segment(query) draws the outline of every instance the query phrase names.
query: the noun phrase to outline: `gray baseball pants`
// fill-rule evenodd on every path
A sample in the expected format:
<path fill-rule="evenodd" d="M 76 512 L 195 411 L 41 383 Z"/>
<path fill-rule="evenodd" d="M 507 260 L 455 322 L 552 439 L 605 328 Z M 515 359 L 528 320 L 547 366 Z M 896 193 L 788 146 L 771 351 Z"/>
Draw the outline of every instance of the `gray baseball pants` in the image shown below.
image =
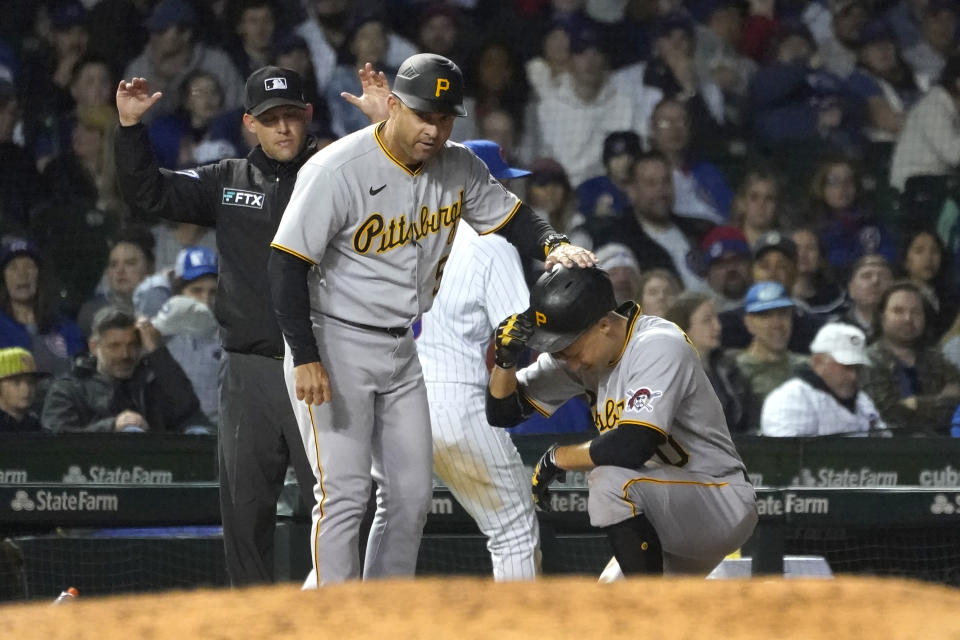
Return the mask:
<path fill-rule="evenodd" d="M 371 482 L 376 482 L 377 507 L 368 540 L 363 568 L 364 579 L 414 575 L 420 543 L 432 496 L 432 450 L 430 420 L 425 386 L 411 331 L 397 335 L 361 328 L 322 315 L 313 322 L 321 358 L 330 377 L 332 401 L 316 407 L 295 399 L 292 357 L 288 347 L 283 369 L 306 454 L 315 476 L 311 550 L 314 565 L 304 584 L 304 589 L 360 578 L 359 540 L 360 524 L 368 500 Z"/>

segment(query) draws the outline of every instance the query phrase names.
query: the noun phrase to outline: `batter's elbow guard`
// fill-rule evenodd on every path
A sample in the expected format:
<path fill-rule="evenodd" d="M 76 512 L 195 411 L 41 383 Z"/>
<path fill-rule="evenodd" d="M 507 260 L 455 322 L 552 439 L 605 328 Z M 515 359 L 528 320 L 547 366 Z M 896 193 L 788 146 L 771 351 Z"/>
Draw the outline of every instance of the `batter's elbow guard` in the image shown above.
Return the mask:
<path fill-rule="evenodd" d="M 519 398 L 519 394 L 515 391 L 510 395 L 504 398 L 497 398 L 493 397 L 488 387 L 486 394 L 486 416 L 488 423 L 492 426 L 502 428 L 507 428 L 515 426 L 524 420 L 522 406 Z"/>

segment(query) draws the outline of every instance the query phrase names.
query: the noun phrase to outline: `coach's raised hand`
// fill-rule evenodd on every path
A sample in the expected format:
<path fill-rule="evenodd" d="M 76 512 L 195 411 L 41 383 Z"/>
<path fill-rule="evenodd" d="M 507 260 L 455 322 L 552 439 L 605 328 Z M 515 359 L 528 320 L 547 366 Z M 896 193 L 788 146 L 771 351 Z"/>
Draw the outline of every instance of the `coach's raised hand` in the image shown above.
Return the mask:
<path fill-rule="evenodd" d="M 144 113 L 163 96 L 161 92 L 150 93 L 147 79 L 134 77 L 129 82 L 121 79 L 116 94 L 116 100 L 120 123 L 124 126 L 131 126 L 139 123 Z"/>

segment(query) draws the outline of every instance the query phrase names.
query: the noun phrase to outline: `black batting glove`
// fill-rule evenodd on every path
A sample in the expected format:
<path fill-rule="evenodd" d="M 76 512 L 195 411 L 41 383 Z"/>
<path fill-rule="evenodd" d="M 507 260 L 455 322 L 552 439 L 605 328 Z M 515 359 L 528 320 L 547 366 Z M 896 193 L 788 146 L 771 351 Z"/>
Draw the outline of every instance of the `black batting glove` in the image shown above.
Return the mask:
<path fill-rule="evenodd" d="M 562 482 L 566 480 L 566 471 L 557 466 L 555 459 L 555 453 L 559 445 L 554 443 L 541 457 L 537 463 L 532 478 L 532 492 L 535 506 L 538 510 L 551 513 L 550 494 L 549 486 L 554 480 Z"/>
<path fill-rule="evenodd" d="M 526 313 L 512 314 L 500 323 L 495 332 L 495 352 L 494 357 L 495 363 L 499 368 L 507 369 L 515 367 L 519 357 L 533 333 L 534 329 L 533 323 Z"/>

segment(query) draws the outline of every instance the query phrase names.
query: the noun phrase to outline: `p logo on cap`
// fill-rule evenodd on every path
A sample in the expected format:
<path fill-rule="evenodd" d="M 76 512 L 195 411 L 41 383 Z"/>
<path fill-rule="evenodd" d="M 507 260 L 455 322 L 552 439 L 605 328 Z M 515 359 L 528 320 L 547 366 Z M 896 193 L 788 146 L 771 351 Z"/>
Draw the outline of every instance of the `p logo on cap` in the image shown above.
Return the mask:
<path fill-rule="evenodd" d="M 448 79 L 440 77 L 436 81 L 436 89 L 435 96 L 439 98 L 441 91 L 445 91 L 449 90 L 450 84 Z"/>
<path fill-rule="evenodd" d="M 535 314 L 536 325 L 539 326 L 545 325 L 547 322 L 547 318 L 545 314 L 539 311 L 536 311 Z"/>
<path fill-rule="evenodd" d="M 286 78 L 280 77 L 273 77 L 271 78 L 266 78 L 264 81 L 265 90 L 269 91 L 274 90 L 280 90 L 287 89 L 287 82 Z"/>

